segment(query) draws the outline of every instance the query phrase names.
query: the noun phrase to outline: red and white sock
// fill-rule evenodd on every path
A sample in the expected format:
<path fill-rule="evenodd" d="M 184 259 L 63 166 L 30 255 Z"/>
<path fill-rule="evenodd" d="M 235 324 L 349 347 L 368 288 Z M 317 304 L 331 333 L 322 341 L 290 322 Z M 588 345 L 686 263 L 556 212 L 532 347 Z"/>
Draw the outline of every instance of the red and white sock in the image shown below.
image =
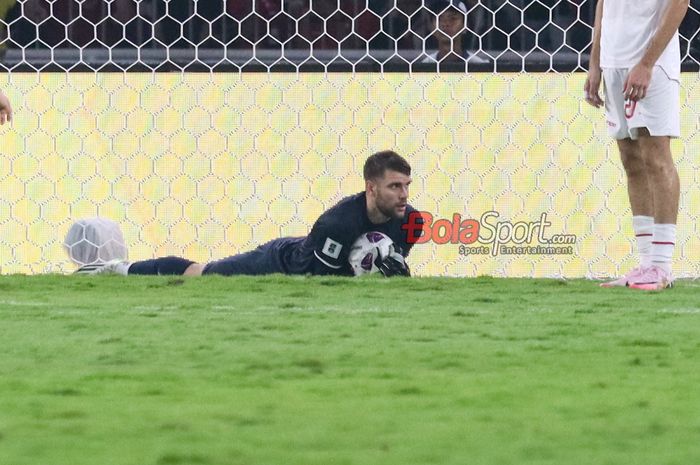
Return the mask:
<path fill-rule="evenodd" d="M 652 252 L 652 243 L 654 231 L 654 218 L 650 216 L 643 216 L 639 215 L 632 217 L 632 223 L 634 232 L 636 237 L 637 247 L 640 258 L 640 265 L 645 268 L 652 265 L 652 260 L 651 256 Z"/>
<path fill-rule="evenodd" d="M 652 264 L 658 266 L 668 273 L 671 271 L 671 263 L 674 251 L 676 239 L 676 224 L 654 224 L 654 233 L 652 243 L 652 250 L 651 254 Z"/>

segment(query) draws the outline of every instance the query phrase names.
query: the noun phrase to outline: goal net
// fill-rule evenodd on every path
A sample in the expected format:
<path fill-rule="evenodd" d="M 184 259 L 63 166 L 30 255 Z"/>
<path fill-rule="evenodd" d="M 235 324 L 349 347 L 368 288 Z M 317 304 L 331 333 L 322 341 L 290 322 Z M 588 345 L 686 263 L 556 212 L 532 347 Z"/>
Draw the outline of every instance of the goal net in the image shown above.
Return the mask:
<path fill-rule="evenodd" d="M 74 269 L 62 247 L 66 231 L 79 218 L 105 217 L 121 225 L 131 260 L 173 254 L 204 262 L 243 251 L 278 236 L 306 234 L 319 214 L 344 196 L 364 189 L 360 171 L 367 155 L 391 148 L 406 157 L 414 168 L 410 203 L 433 216 L 433 240 L 415 247 L 409 260 L 416 275 L 609 276 L 634 265 L 633 240 L 624 174 L 613 142 L 607 137 L 603 114 L 582 102 L 595 4 L 594 0 L 465 0 L 456 2 L 419 0 L 239 0 L 235 1 L 93 0 L 19 0 L 0 2 L 0 85 L 15 107 L 14 123 L 0 127 L 0 273 L 68 272 Z M 681 27 L 682 73 L 682 137 L 671 144 L 683 183 L 675 271 L 680 276 L 699 275 L 697 220 L 700 93 L 698 85 L 700 0 L 694 0 Z M 452 227 L 460 223 L 480 227 L 483 240 L 473 241 Z"/>

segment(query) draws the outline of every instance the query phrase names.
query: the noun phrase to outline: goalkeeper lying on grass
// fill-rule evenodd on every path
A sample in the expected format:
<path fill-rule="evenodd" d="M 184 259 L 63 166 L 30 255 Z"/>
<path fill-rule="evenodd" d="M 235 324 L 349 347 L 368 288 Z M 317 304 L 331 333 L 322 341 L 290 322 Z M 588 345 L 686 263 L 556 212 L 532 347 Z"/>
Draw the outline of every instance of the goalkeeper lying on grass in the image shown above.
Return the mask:
<path fill-rule="evenodd" d="M 383 151 L 371 155 L 366 161 L 364 167 L 365 191 L 345 198 L 320 216 L 307 237 L 286 237 L 273 240 L 250 251 L 204 264 L 173 256 L 152 259 L 130 263 L 120 260 L 85 265 L 75 272 L 84 274 L 113 273 L 125 275 L 176 275 L 197 276 L 205 274 L 232 275 L 257 275 L 274 273 L 353 276 L 354 272 L 348 261 L 348 255 L 352 245 L 358 237 L 367 232 L 375 231 L 383 233 L 393 241 L 394 247 L 388 255 L 378 257 L 374 263 L 381 273 L 387 276 L 400 275 L 409 276 L 410 272 L 405 260 L 413 244 L 408 242 L 406 230 L 401 227 L 406 221 L 410 213 L 416 210 L 407 203 L 408 192 L 411 181 L 411 167 L 404 158 L 392 151 Z"/>

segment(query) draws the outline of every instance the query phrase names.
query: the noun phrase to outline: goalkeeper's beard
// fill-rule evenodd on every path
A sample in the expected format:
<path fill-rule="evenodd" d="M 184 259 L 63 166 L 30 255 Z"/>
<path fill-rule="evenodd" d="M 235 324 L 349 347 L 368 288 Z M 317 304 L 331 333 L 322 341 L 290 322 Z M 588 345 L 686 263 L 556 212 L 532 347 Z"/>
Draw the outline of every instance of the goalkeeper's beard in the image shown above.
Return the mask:
<path fill-rule="evenodd" d="M 395 206 L 390 208 L 386 206 L 381 205 L 377 202 L 376 206 L 379 211 L 385 216 L 390 219 L 401 219 L 404 217 L 405 209 L 403 212 L 399 212 Z"/>

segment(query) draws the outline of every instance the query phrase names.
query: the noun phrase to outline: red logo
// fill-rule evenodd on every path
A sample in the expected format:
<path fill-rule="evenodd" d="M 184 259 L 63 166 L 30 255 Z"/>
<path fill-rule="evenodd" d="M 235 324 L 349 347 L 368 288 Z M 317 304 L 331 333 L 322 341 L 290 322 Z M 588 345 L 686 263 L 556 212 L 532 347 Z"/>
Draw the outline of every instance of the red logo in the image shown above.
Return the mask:
<path fill-rule="evenodd" d="M 471 244 L 477 241 L 479 233 L 480 226 L 479 222 L 473 219 L 462 220 L 460 213 L 454 213 L 451 221 L 443 218 L 435 221 L 433 215 L 427 212 L 410 212 L 408 222 L 401 226 L 407 233 L 407 242 L 411 244 L 418 244 L 425 243 L 432 240 L 436 244 L 458 243 L 467 244 Z"/>
<path fill-rule="evenodd" d="M 628 119 L 632 118 L 636 109 L 636 107 L 637 101 L 627 100 L 625 104 L 625 115 L 627 119 Z"/>

